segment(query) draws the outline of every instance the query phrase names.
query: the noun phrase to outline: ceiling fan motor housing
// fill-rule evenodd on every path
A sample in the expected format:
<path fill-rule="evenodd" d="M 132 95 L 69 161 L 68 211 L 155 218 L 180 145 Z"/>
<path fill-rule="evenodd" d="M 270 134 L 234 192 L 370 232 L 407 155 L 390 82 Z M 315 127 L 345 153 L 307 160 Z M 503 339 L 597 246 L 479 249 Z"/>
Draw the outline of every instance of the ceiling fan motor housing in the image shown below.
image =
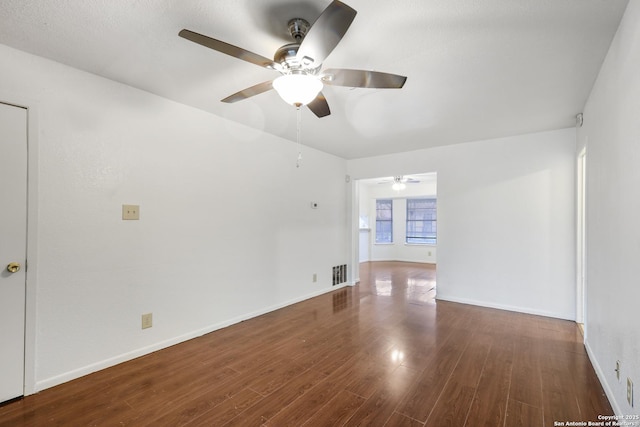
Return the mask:
<path fill-rule="evenodd" d="M 298 50 L 300 46 L 300 43 L 291 43 L 282 46 L 278 48 L 274 56 L 274 62 L 282 64 L 284 66 L 288 65 L 288 68 L 295 68 L 293 64 L 298 64 L 296 57 Z"/>
<path fill-rule="evenodd" d="M 298 58 L 297 53 L 301 43 L 291 43 L 282 46 L 277 50 L 274 56 L 274 62 L 281 64 L 285 74 L 308 74 L 315 75 L 319 70 L 320 66 L 312 67 L 309 63 L 305 62 L 305 58 Z"/>
<path fill-rule="evenodd" d="M 315 74 L 316 69 L 311 69 L 305 62 L 300 60 L 297 56 L 301 43 L 311 26 L 308 21 L 301 18 L 293 18 L 288 23 L 288 28 L 291 35 L 295 42 L 281 46 L 276 52 L 274 56 L 274 62 L 281 64 L 286 72 L 293 74 Z"/>
<path fill-rule="evenodd" d="M 288 28 L 291 35 L 296 42 L 300 43 L 304 38 L 308 31 L 311 26 L 308 21 L 301 18 L 292 18 L 288 23 Z"/>

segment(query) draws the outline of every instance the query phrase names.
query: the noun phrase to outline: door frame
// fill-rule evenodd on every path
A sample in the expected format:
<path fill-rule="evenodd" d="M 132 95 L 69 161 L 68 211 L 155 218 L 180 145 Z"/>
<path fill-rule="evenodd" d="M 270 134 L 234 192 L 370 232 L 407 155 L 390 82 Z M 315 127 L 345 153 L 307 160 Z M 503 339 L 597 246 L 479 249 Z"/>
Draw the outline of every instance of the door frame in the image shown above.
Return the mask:
<path fill-rule="evenodd" d="M 577 171 L 576 200 L 577 204 L 576 233 L 576 283 L 577 287 L 576 292 L 576 322 L 583 325 L 584 329 L 584 340 L 586 341 L 587 334 L 586 327 L 586 288 L 587 284 L 586 273 L 586 195 L 587 175 L 587 151 L 585 146 L 578 154 L 577 159 Z"/>
<path fill-rule="evenodd" d="M 37 258 L 38 236 L 38 196 L 39 192 L 38 159 L 39 150 L 38 139 L 38 107 L 35 101 L 13 93 L 6 93 L 0 90 L 0 102 L 26 109 L 27 113 L 27 228 L 26 232 L 27 260 L 25 275 L 25 306 L 24 369 L 23 392 L 24 396 L 37 393 L 35 372 L 36 360 L 36 298 L 38 262 Z"/>

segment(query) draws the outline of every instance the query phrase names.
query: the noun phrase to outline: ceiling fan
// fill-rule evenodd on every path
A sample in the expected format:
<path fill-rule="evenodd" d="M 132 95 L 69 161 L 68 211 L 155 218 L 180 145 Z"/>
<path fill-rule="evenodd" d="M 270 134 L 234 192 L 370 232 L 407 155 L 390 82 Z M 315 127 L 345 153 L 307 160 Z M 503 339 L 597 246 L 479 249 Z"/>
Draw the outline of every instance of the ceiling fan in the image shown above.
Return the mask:
<path fill-rule="evenodd" d="M 324 117 L 330 114 L 329 106 L 322 92 L 323 85 L 340 86 L 355 88 L 402 88 L 406 80 L 405 76 L 366 70 L 342 69 L 322 69 L 322 63 L 334 49 L 343 37 L 354 19 L 357 11 L 340 1 L 334 0 L 321 14 L 313 24 L 301 18 L 291 19 L 288 23 L 288 29 L 295 42 L 284 45 L 277 50 L 273 60 L 219 40 L 185 29 L 179 31 L 179 36 L 217 51 L 268 69 L 272 69 L 281 73 L 280 77 L 241 90 L 221 100 L 227 103 L 237 102 L 273 89 L 287 102 L 298 107 L 305 105 L 318 117 Z"/>
<path fill-rule="evenodd" d="M 411 177 L 403 176 L 395 176 L 390 178 L 386 178 L 378 182 L 378 184 L 385 184 L 392 183 L 392 189 L 398 191 L 406 189 L 406 184 L 415 184 L 420 183 L 420 180 Z"/>

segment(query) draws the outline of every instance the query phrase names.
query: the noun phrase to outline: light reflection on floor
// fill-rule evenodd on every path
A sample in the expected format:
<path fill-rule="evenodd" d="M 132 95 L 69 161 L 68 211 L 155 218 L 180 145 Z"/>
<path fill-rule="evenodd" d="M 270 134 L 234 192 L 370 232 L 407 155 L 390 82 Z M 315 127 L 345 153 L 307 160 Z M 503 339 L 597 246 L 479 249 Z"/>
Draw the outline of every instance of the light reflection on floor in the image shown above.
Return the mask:
<path fill-rule="evenodd" d="M 406 319 L 398 323 L 393 324 L 394 314 L 389 314 L 390 326 L 379 332 L 389 339 L 389 349 L 386 353 L 389 366 L 394 367 L 404 366 L 409 368 L 418 365 L 423 362 L 426 349 L 434 345 L 438 339 L 438 329 L 433 326 L 438 323 L 434 320 L 437 314 L 436 305 L 436 268 L 435 264 L 417 263 L 385 262 L 372 262 L 360 264 L 360 287 L 359 291 L 360 303 L 371 304 L 380 303 L 378 315 L 384 317 L 387 311 L 388 304 L 396 305 L 402 301 L 406 304 L 406 311 L 411 307 L 415 307 L 414 316 L 410 322 Z M 395 374 L 388 377 L 390 393 L 404 393 L 404 388 L 400 379 L 396 385 L 394 380 Z M 419 340 L 414 339 L 417 333 L 421 336 Z"/>
<path fill-rule="evenodd" d="M 402 362 L 404 359 L 404 352 L 397 349 L 394 349 L 391 353 L 391 360 L 394 362 Z"/>
<path fill-rule="evenodd" d="M 432 267 L 419 272 L 416 276 L 400 275 L 390 275 L 389 272 L 381 272 L 372 277 L 372 293 L 378 296 L 395 297 L 404 298 L 407 302 L 416 304 L 426 304 L 434 301 L 436 294 L 436 283 L 435 266 L 429 265 Z"/>
<path fill-rule="evenodd" d="M 392 284 L 391 280 L 380 279 L 376 279 L 374 284 L 375 290 L 375 294 L 379 296 L 391 296 L 392 292 Z"/>
<path fill-rule="evenodd" d="M 407 301 L 415 301 L 425 303 L 435 298 L 436 286 L 435 280 L 418 279 L 408 278 L 407 283 L 406 297 Z"/>

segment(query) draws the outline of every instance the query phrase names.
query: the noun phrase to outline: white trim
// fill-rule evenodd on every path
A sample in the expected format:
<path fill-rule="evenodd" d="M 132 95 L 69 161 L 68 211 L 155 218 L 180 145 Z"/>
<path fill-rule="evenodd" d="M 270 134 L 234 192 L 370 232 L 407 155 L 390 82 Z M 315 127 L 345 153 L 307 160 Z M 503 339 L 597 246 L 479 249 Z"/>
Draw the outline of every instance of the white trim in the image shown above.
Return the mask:
<path fill-rule="evenodd" d="M 503 310 L 522 313 L 567 320 L 574 321 L 573 316 L 567 314 L 557 313 L 541 310 L 533 310 L 526 308 L 515 306 L 491 303 L 490 302 L 461 298 L 454 298 L 437 296 L 435 299 L 445 301 L 459 303 Z"/>
<path fill-rule="evenodd" d="M 586 165 L 587 155 L 585 146 L 578 155 L 576 167 L 576 253 L 576 322 L 584 324 L 584 331 L 585 341 L 587 336 L 586 307 L 586 205 Z"/>
<path fill-rule="evenodd" d="M 346 206 L 350 208 L 348 214 L 347 230 L 350 237 L 347 250 L 350 257 L 350 261 L 347 267 L 349 286 L 354 286 L 359 280 L 360 235 L 359 199 L 360 185 L 359 181 L 350 179 L 348 186 L 347 197 L 347 202 Z"/>
<path fill-rule="evenodd" d="M 599 380 L 615 414 L 620 416 L 624 415 L 620 407 L 619 406 L 614 394 L 606 380 L 606 377 L 591 349 L 587 341 L 586 340 L 584 344 L 588 356 Z"/>
<path fill-rule="evenodd" d="M 346 283 L 334 286 L 318 291 L 262 309 L 242 315 L 163 341 L 125 353 L 52 377 L 37 382 L 35 386 L 35 393 L 89 374 L 133 359 L 174 345 L 241 322 L 300 302 L 315 297 L 346 287 Z"/>
<path fill-rule="evenodd" d="M 39 147 L 38 143 L 39 117 L 37 104 L 29 102 L 27 109 L 28 131 L 27 139 L 28 149 L 28 187 L 27 238 L 27 259 L 25 325 L 25 367 L 24 394 L 29 395 L 35 393 L 36 371 L 36 361 L 37 305 L 38 249 L 39 236 L 38 230 L 39 168 Z"/>

